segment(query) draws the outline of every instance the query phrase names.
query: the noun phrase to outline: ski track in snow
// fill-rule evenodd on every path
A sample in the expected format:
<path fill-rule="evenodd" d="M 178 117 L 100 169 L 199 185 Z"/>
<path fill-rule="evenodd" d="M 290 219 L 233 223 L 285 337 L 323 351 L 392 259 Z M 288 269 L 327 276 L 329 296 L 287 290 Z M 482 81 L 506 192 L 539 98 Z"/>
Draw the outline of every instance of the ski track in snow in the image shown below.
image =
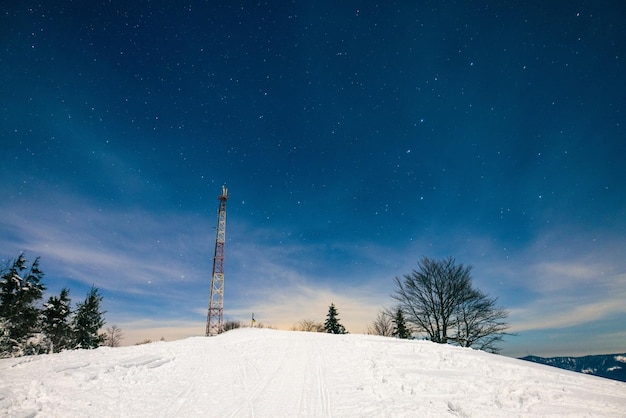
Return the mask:
<path fill-rule="evenodd" d="M 336 335 L 255 329 L 240 329 L 210 338 L 198 337 L 167 343 L 158 343 L 129 347 L 74 351 L 51 355 L 0 360 L 0 416 L 7 417 L 380 417 L 533 417 L 539 416 L 608 417 L 626 416 L 626 384 L 478 351 L 429 343 L 360 335 Z"/>

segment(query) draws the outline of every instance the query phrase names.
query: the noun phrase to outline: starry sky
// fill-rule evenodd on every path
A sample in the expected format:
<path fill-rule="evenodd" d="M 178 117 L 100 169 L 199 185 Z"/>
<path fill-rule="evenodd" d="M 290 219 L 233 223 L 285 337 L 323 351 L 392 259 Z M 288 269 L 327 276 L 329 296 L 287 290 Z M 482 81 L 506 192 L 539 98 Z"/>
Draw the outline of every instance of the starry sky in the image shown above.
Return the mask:
<path fill-rule="evenodd" d="M 471 267 L 475 285 L 510 311 L 511 336 L 501 345 L 505 355 L 575 355 L 622 352 L 626 349 L 626 27 L 626 7 L 622 1 L 341 1 L 244 2 L 230 1 L 34 1 L 4 1 L 0 10 L 0 258 L 6 262 L 24 251 L 29 261 L 40 255 L 48 297 L 69 286 L 73 302 L 80 302 L 93 284 L 103 294 L 106 323 L 124 329 L 127 345 L 143 339 L 172 339 L 204 334 L 221 186 L 229 187 L 225 255 L 224 318 L 248 323 L 253 312 L 257 322 L 287 330 L 304 318 L 323 321 L 331 302 L 336 305 L 342 322 L 351 333 L 365 333 L 381 308 L 393 306 L 393 278 L 411 272 L 423 256 L 439 259 L 450 256 Z"/>

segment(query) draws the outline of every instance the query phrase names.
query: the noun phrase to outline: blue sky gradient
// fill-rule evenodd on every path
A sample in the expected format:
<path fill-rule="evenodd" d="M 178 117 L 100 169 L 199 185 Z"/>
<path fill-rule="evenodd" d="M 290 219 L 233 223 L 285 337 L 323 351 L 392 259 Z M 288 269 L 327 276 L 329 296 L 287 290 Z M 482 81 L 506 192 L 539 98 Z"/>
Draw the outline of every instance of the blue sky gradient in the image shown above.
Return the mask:
<path fill-rule="evenodd" d="M 74 303 L 82 299 L 93 283 L 104 295 L 107 322 L 125 329 L 128 344 L 144 338 L 177 338 L 204 333 L 215 236 L 217 201 L 223 183 L 229 187 L 225 273 L 225 317 L 247 321 L 254 311 L 257 321 L 286 330 L 304 318 L 323 320 L 332 301 L 349 332 L 364 333 L 382 307 L 392 306 L 393 278 L 411 272 L 421 257 L 455 257 L 459 263 L 472 265 L 475 284 L 510 310 L 510 325 L 519 335 L 505 340 L 504 355 L 566 355 L 623 352 L 626 339 L 626 167 L 625 105 L 626 7 L 620 2 L 555 2 L 518 5 L 502 2 L 456 4 L 452 2 L 349 2 L 184 3 L 132 1 L 79 4 L 64 1 L 46 6 L 13 2 L 1 7 L 0 41 L 0 259 L 11 259 L 24 250 L 30 259 L 41 255 L 49 295 L 69 286 Z"/>

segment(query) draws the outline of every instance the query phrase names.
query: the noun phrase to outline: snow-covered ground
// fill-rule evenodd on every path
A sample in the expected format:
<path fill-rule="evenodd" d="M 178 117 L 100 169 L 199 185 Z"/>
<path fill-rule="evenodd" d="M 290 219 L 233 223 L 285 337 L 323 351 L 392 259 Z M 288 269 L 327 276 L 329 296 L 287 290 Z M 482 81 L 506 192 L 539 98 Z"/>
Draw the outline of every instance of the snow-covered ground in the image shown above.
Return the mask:
<path fill-rule="evenodd" d="M 615 417 L 626 416 L 626 384 L 487 353 L 421 341 L 410 341 L 366 335 L 338 335 L 257 329 L 238 329 L 212 338 L 198 337 L 172 342 L 117 348 L 101 348 L 89 351 L 72 351 L 51 355 L 0 360 L 0 415 L 14 417 L 356 417 L 437 417 L 452 416 L 475 417 L 562 416 Z"/>

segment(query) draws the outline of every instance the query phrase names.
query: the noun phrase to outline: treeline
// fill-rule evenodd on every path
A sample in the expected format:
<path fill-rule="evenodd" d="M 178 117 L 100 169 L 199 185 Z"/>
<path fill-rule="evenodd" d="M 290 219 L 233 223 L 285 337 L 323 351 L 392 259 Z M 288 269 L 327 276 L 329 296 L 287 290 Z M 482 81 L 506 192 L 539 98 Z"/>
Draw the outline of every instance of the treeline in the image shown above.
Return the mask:
<path fill-rule="evenodd" d="M 0 268 L 0 358 L 49 353 L 54 353 L 70 349 L 89 349 L 98 347 L 105 342 L 105 335 L 98 332 L 105 322 L 101 308 L 102 299 L 96 287 L 92 287 L 83 302 L 79 302 L 72 311 L 68 288 L 63 288 L 58 296 L 51 296 L 44 304 L 43 295 L 46 288 L 42 281 L 44 274 L 40 268 L 40 258 L 36 258 L 29 266 L 23 253 Z"/>
<path fill-rule="evenodd" d="M 391 296 L 397 302 L 393 308 L 383 308 L 367 331 L 369 334 L 407 339 L 421 338 L 437 343 L 470 347 L 496 354 L 499 350 L 498 343 L 502 342 L 504 336 L 516 334 L 506 332 L 509 327 L 506 321 L 508 311 L 497 305 L 497 298 L 492 298 L 475 287 L 471 274 L 471 267 L 456 263 L 455 258 L 436 260 L 425 257 L 418 262 L 418 268 L 400 278 L 394 278 L 395 289 Z M 331 303 L 325 323 L 307 319 L 301 321 L 291 330 L 340 334 L 348 333 L 339 321 L 336 307 Z"/>
<path fill-rule="evenodd" d="M 295 331 L 314 332 L 318 332 L 334 334 L 348 334 L 348 332 L 344 326 L 340 321 L 338 311 L 333 302 L 328 309 L 326 319 L 323 323 L 308 319 L 301 320 L 298 324 L 293 326 L 291 330 Z"/>
<path fill-rule="evenodd" d="M 405 339 L 412 338 L 411 333 L 407 327 L 402 311 L 399 308 L 394 315 L 389 311 L 380 312 L 378 317 L 373 326 L 368 329 L 368 334 L 380 335 Z M 347 334 L 349 333 L 340 321 L 338 311 L 334 303 L 331 303 L 324 323 L 309 319 L 300 320 L 297 325 L 292 326 L 291 331 L 317 332 L 335 334 Z"/>
<path fill-rule="evenodd" d="M 392 297 L 397 303 L 395 308 L 382 310 L 368 331 L 372 334 L 410 338 L 420 337 L 436 343 L 456 345 L 496 353 L 500 350 L 498 345 L 506 335 L 516 335 L 506 331 L 509 327 L 506 321 L 509 311 L 497 305 L 497 298 L 492 298 L 475 287 L 471 274 L 471 267 L 456 263 L 455 258 L 436 260 L 425 257 L 418 262 L 418 268 L 400 278 L 394 278 L 395 289 Z"/>

